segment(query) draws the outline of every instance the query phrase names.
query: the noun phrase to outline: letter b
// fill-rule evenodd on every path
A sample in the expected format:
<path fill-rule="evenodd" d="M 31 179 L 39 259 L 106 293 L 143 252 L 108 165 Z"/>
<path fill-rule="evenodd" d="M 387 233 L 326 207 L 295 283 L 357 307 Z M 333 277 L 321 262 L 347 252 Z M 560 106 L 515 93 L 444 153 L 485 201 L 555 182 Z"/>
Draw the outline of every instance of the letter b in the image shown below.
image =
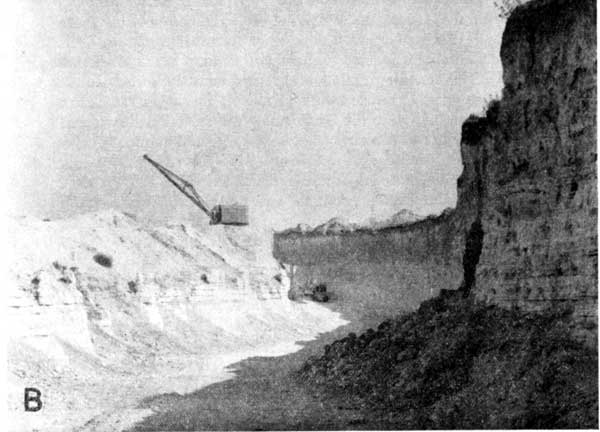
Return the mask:
<path fill-rule="evenodd" d="M 36 388 L 28 387 L 24 389 L 24 405 L 25 411 L 35 412 L 41 410 L 42 406 L 41 395 L 41 391 Z"/>

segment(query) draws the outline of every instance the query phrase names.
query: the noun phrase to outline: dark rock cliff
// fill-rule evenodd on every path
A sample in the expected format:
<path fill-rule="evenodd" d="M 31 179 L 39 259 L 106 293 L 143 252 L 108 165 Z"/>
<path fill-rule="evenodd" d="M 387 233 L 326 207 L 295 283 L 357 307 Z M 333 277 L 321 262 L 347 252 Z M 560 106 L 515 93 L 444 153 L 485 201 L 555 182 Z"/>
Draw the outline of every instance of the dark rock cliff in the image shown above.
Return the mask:
<path fill-rule="evenodd" d="M 354 269 L 355 278 L 370 266 L 384 266 L 387 272 L 378 273 L 381 279 L 375 288 L 390 285 L 413 294 L 401 297 L 400 309 L 434 295 L 442 288 L 461 289 L 479 300 L 507 307 L 538 310 L 567 305 L 574 310 L 573 327 L 593 344 L 596 339 L 597 317 L 597 179 L 596 158 L 596 6 L 593 0 L 540 0 L 519 7 L 508 19 L 502 42 L 501 57 L 504 69 L 504 88 L 501 100 L 490 103 L 485 117 L 472 116 L 463 123 L 461 145 L 463 172 L 457 181 L 458 195 L 456 209 L 437 218 L 374 232 L 358 232 L 327 235 L 292 233 L 274 235 L 274 254 L 279 260 L 299 266 L 296 283 L 303 284 L 315 279 L 335 285 L 337 275 Z M 419 285 L 422 293 L 414 294 Z"/>
<path fill-rule="evenodd" d="M 566 303 L 573 307 L 578 326 L 590 329 L 596 327 L 597 295 L 597 205 L 596 136 L 596 9 L 593 0 L 578 1 L 544 1 L 531 3 L 521 8 L 508 19 L 502 42 L 501 55 L 504 71 L 504 88 L 502 100 L 491 104 L 486 117 L 469 119 L 463 128 L 462 151 L 465 164 L 457 205 L 475 209 L 475 218 L 481 222 L 483 244 L 477 267 L 473 292 L 476 298 L 504 306 L 516 306 L 528 310 L 537 310 Z"/>

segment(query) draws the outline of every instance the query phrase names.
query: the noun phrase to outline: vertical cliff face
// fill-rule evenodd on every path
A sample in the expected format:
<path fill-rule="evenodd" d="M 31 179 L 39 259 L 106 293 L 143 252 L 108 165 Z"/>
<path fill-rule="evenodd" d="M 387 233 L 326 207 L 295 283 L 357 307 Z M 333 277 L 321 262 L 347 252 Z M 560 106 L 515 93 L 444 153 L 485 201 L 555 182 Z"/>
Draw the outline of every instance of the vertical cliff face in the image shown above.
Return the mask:
<path fill-rule="evenodd" d="M 556 0 L 533 2 L 516 10 L 508 20 L 501 48 L 505 85 L 502 100 L 491 104 L 485 118 L 470 118 L 464 123 L 461 147 L 465 171 L 459 180 L 458 206 L 473 220 L 481 221 L 483 241 L 475 272 L 475 283 L 471 289 L 476 298 L 505 306 L 517 306 L 531 311 L 566 303 L 573 306 L 578 327 L 595 328 L 597 305 L 597 206 L 596 139 L 596 5 L 592 0 L 572 1 Z"/>
<path fill-rule="evenodd" d="M 332 294 L 335 304 L 357 320 L 373 325 L 385 318 L 416 309 L 421 302 L 436 295 L 443 289 L 456 289 L 461 282 L 463 271 L 462 256 L 464 248 L 463 219 L 455 211 L 448 211 L 439 216 L 406 225 L 377 230 L 366 229 L 336 234 L 290 232 L 276 233 L 274 240 L 274 256 L 283 262 L 294 265 L 294 275 L 292 281 L 292 297 L 319 283 L 325 283 Z"/>

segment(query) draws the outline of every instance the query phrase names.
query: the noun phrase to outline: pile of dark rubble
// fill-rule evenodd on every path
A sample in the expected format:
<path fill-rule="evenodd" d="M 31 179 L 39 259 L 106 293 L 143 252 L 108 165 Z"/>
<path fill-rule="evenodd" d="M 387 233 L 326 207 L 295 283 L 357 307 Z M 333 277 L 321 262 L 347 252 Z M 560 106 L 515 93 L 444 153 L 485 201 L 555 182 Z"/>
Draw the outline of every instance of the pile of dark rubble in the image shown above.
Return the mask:
<path fill-rule="evenodd" d="M 350 401 L 363 409 L 368 427 L 401 429 L 506 428 L 598 428 L 598 380 L 597 351 L 585 346 L 570 335 L 568 324 L 570 311 L 566 309 L 538 314 L 504 310 L 497 307 L 481 305 L 459 297 L 439 297 L 423 303 L 417 311 L 383 323 L 359 336 L 352 334 L 327 346 L 322 357 L 309 359 L 299 372 L 299 378 L 322 394 Z"/>

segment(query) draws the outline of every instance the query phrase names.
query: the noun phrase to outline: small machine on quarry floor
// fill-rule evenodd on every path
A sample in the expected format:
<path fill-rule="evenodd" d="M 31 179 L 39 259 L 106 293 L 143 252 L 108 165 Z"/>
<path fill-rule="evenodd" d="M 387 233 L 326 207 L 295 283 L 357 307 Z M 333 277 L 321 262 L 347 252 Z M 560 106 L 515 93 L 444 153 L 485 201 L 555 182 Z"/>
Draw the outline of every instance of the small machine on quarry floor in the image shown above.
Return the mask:
<path fill-rule="evenodd" d="M 236 204 L 224 205 L 219 204 L 213 207 L 210 211 L 209 206 L 196 191 L 192 184 L 150 158 L 147 154 L 142 157 L 155 167 L 172 184 L 198 207 L 209 217 L 211 226 L 216 224 L 241 226 L 249 224 L 248 217 L 248 206 Z"/>
<path fill-rule="evenodd" d="M 312 278 L 304 283 L 300 284 L 295 284 L 296 266 L 292 264 L 286 266 L 280 262 L 280 264 L 288 273 L 290 280 L 290 288 L 287 296 L 292 300 L 297 300 L 301 298 L 306 298 L 318 302 L 328 302 L 331 298 L 331 294 L 327 290 L 327 285 L 324 283 L 316 283 Z"/>
<path fill-rule="evenodd" d="M 329 302 L 329 296 L 327 292 L 327 286 L 321 283 L 316 285 L 307 287 L 303 292 L 304 296 L 318 302 Z"/>

